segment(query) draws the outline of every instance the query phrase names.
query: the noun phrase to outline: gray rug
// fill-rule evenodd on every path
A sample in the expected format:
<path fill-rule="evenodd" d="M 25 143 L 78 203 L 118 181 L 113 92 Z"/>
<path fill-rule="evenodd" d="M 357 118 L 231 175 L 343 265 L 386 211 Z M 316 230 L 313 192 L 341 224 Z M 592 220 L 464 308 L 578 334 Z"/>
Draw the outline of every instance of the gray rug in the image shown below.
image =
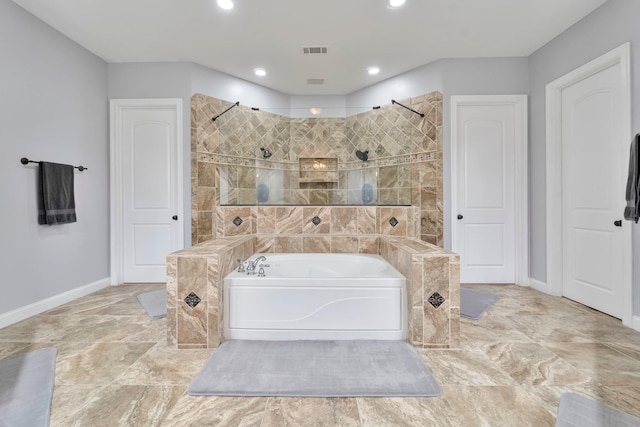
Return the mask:
<path fill-rule="evenodd" d="M 405 341 L 338 340 L 334 341 L 257 341 L 231 340 L 223 343 L 212 355 L 188 389 L 189 395 L 242 396 L 332 397 L 429 397 L 441 395 L 441 388 L 414 348 Z"/>
<path fill-rule="evenodd" d="M 561 397 L 555 427 L 640 427 L 640 418 L 625 413 L 582 396 L 572 393 L 564 393 Z"/>
<path fill-rule="evenodd" d="M 137 295 L 138 300 L 145 310 L 149 316 L 155 319 L 166 317 L 167 313 L 167 303 L 166 290 L 162 289 L 162 290 L 153 291 L 144 293 Z"/>
<path fill-rule="evenodd" d="M 54 379 L 57 350 L 53 348 L 47 348 L 0 360 L 0 426 L 49 426 L 50 410 L 54 385 Z"/>
<path fill-rule="evenodd" d="M 460 315 L 475 320 L 480 318 L 495 302 L 499 298 L 495 295 L 484 291 L 466 288 L 460 288 Z"/>

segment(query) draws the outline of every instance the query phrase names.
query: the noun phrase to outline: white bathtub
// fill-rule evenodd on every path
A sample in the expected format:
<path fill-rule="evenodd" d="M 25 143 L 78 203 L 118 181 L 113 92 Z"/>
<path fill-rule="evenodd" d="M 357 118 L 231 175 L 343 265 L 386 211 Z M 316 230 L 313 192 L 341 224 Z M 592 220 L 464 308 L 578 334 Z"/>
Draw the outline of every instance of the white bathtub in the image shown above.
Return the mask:
<path fill-rule="evenodd" d="M 225 339 L 286 340 L 311 339 L 373 339 L 404 340 L 406 335 L 406 291 L 405 278 L 380 256 L 360 254 L 255 254 L 251 259 L 263 255 L 268 259 L 259 263 L 265 265 L 265 278 L 235 271 L 224 278 Z"/>

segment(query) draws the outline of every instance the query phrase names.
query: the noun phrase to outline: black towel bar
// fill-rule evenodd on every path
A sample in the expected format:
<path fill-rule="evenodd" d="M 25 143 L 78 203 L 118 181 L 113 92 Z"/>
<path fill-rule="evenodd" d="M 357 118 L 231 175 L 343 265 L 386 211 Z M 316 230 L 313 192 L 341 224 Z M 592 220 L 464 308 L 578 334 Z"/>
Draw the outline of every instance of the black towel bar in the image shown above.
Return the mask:
<path fill-rule="evenodd" d="M 38 161 L 34 161 L 29 159 L 25 157 L 24 157 L 20 159 L 21 164 L 26 165 L 29 163 L 41 163 Z M 81 165 L 79 166 L 74 166 L 74 168 L 79 170 L 80 171 L 88 170 L 89 169 Z"/>

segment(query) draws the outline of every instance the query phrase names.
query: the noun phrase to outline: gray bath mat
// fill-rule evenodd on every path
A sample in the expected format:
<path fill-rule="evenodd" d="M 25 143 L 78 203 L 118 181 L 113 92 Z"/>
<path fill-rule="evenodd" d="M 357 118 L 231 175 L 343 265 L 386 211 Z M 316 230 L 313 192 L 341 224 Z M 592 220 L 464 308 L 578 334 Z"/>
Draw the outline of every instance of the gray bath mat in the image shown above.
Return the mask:
<path fill-rule="evenodd" d="M 0 360 L 0 426 L 49 426 L 50 410 L 54 385 L 54 379 L 57 350 L 53 348 L 47 348 L 9 358 Z"/>
<path fill-rule="evenodd" d="M 484 291 L 466 288 L 460 288 L 460 315 L 472 319 L 478 319 L 485 313 L 487 309 L 493 305 L 498 298 L 496 295 Z"/>
<path fill-rule="evenodd" d="M 582 396 L 572 393 L 564 393 L 561 397 L 555 427 L 640 427 L 640 418 L 625 413 Z"/>
<path fill-rule="evenodd" d="M 189 395 L 244 396 L 331 397 L 428 397 L 441 395 L 441 388 L 414 348 L 405 341 L 338 340 L 334 341 L 260 341 L 231 340 L 223 343 L 212 355 L 188 389 Z"/>
<path fill-rule="evenodd" d="M 155 319 L 166 317 L 167 313 L 167 303 L 166 290 L 162 289 L 162 290 L 153 291 L 144 293 L 137 295 L 138 300 L 145 310 L 149 316 Z"/>

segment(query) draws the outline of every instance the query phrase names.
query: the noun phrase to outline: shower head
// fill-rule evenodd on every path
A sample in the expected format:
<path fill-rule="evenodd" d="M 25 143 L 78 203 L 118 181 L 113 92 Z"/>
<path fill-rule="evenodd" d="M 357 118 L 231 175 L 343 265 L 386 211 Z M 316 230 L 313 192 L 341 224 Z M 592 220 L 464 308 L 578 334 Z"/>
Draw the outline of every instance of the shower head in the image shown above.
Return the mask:
<path fill-rule="evenodd" d="M 271 157 L 272 153 L 267 149 L 263 147 L 260 147 L 260 149 L 263 153 L 263 157 L 266 158 L 267 158 Z"/>
<path fill-rule="evenodd" d="M 364 151 L 356 150 L 355 155 L 356 153 L 357 158 L 361 160 L 362 161 L 367 161 L 368 159 L 368 150 Z"/>

